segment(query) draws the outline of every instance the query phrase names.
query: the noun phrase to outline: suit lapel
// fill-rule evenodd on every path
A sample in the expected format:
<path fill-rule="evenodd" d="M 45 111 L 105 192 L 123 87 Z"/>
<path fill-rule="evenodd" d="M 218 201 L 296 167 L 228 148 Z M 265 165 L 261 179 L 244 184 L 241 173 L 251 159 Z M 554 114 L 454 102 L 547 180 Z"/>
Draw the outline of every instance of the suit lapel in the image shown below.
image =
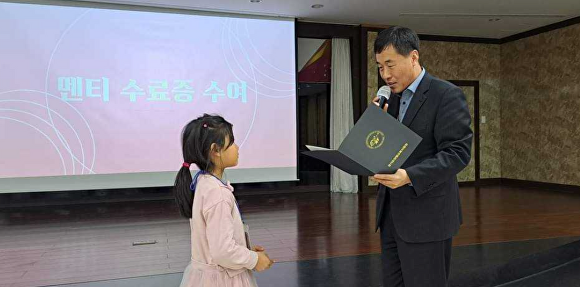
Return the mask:
<path fill-rule="evenodd" d="M 416 115 L 426 99 L 426 94 L 429 89 L 432 78 L 431 75 L 426 72 L 417 89 L 411 100 L 410 105 L 406 112 L 402 123 L 406 126 L 410 126 Z"/>

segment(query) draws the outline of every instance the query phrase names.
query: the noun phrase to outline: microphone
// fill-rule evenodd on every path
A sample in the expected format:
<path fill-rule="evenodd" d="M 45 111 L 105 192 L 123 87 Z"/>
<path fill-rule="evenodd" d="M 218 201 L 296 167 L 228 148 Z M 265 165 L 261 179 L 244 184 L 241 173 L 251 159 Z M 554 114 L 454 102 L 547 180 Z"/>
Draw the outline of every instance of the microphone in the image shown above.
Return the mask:
<path fill-rule="evenodd" d="M 380 98 L 379 105 L 380 108 L 383 109 L 389 99 L 391 94 L 391 90 L 389 86 L 385 85 L 384 84 L 377 92 L 377 97 L 379 97 Z"/>

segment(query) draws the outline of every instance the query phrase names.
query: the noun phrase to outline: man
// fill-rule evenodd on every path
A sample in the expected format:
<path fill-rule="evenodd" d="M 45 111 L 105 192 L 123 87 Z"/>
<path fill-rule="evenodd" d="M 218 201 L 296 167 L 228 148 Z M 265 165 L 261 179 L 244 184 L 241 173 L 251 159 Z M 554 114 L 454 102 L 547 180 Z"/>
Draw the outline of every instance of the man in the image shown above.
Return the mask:
<path fill-rule="evenodd" d="M 384 287 L 402 286 L 409 287 L 446 287 L 449 274 L 452 238 L 457 232 L 462 221 L 460 202 L 456 175 L 468 165 L 471 155 L 472 131 L 470 127 L 471 118 L 465 96 L 461 89 L 448 82 L 431 76 L 419 63 L 419 40 L 417 34 L 408 28 L 400 27 L 391 27 L 381 32 L 375 42 L 374 49 L 381 77 L 395 94 L 389 100 L 385 110 L 424 139 L 401 168 L 394 174 L 378 174 L 373 177 L 379 182 L 377 202 L 377 222 L 376 229 L 380 228 L 383 268 Z M 378 103 L 378 97 L 373 102 Z"/>

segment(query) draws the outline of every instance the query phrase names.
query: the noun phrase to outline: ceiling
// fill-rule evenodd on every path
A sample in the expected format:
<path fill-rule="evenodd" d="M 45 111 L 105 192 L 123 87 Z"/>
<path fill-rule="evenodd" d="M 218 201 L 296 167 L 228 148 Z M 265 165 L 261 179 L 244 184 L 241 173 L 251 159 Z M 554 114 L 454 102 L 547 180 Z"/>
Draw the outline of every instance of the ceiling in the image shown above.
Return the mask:
<path fill-rule="evenodd" d="M 490 0 L 486 1 L 464 0 L 324 0 L 263 0 L 257 3 L 252 3 L 248 0 L 89 0 L 93 2 L 113 3 L 198 10 L 230 12 L 246 14 L 293 17 L 305 21 L 345 24 L 360 24 L 372 26 L 399 25 L 410 27 L 420 34 L 490 38 L 499 39 L 536 28 L 580 16 L 580 0 Z M 325 6 L 318 9 L 312 8 L 312 4 L 321 4 Z"/>

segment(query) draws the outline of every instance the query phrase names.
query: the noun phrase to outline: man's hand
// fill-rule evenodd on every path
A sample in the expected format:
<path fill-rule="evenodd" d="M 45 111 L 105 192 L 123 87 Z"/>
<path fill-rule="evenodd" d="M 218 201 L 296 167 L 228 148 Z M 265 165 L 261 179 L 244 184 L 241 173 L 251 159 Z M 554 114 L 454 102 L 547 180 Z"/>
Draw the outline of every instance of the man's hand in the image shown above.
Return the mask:
<path fill-rule="evenodd" d="M 392 174 L 375 174 L 373 178 L 379 183 L 388 187 L 391 189 L 395 189 L 411 183 L 410 179 L 407 174 L 406 170 L 402 169 L 398 169 L 396 173 Z"/>
<path fill-rule="evenodd" d="M 377 106 L 379 106 L 380 100 L 380 98 L 378 97 L 376 97 L 373 99 L 373 103 Z M 385 111 L 387 111 L 388 107 L 388 103 L 387 105 L 386 103 L 383 109 Z"/>

